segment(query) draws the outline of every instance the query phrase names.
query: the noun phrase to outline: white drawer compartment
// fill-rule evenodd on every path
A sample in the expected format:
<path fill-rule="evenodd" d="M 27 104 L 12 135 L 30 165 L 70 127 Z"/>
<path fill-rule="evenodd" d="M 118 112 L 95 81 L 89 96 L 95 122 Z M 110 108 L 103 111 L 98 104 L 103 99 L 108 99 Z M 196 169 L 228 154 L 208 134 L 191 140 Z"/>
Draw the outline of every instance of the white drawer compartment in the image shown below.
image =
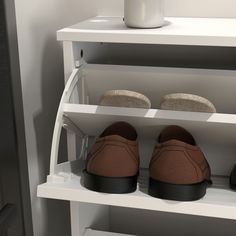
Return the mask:
<path fill-rule="evenodd" d="M 104 231 L 100 231 L 91 229 L 87 229 L 85 234 L 83 235 L 88 236 L 134 236 L 136 235 L 127 234 L 115 233 Z"/>

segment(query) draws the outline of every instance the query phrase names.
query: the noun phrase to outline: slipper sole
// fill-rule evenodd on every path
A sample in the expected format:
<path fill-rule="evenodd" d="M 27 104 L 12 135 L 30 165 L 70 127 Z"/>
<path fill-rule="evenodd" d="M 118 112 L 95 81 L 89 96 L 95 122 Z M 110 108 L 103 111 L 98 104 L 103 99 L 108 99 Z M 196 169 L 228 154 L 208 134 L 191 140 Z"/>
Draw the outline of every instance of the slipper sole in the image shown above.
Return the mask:
<path fill-rule="evenodd" d="M 193 94 L 175 93 L 176 94 L 171 94 L 165 95 L 162 99 L 160 107 L 164 110 L 186 111 L 195 112 L 200 112 L 215 113 L 216 109 L 214 105 L 208 100 L 207 99 Z"/>
<path fill-rule="evenodd" d="M 105 92 L 100 101 L 100 105 L 105 106 L 124 107 L 141 108 L 148 109 L 151 107 L 151 103 L 149 99 L 144 95 L 133 91 L 125 90 L 110 90 Z"/>

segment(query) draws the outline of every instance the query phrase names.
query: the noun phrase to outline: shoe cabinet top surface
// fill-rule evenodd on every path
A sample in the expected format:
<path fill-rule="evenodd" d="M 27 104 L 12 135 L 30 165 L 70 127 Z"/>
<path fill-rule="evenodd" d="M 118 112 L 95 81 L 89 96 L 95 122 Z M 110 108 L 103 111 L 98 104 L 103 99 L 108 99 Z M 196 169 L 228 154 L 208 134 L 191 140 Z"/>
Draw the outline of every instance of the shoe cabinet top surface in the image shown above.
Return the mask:
<path fill-rule="evenodd" d="M 143 29 L 127 28 L 124 23 L 122 17 L 106 17 L 98 16 L 93 18 L 88 19 L 70 27 L 65 28 L 57 32 L 57 39 L 61 41 L 70 41 L 93 42 L 122 43 L 153 44 L 188 45 L 211 46 L 215 46 L 236 47 L 236 19 L 224 18 L 194 18 L 172 17 L 165 17 L 165 26 L 160 28 L 148 29 Z"/>

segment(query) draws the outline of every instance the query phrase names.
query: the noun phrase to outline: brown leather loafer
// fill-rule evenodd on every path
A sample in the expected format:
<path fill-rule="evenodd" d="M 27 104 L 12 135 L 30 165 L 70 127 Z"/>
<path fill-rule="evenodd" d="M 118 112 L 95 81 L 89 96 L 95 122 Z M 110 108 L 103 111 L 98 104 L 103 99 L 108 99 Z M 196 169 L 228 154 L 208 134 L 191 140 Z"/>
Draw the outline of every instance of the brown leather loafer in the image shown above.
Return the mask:
<path fill-rule="evenodd" d="M 87 157 L 86 168 L 84 171 L 84 186 L 89 189 L 94 191 L 110 193 L 127 193 L 135 191 L 137 186 L 137 179 L 139 167 L 139 158 L 138 149 L 137 134 L 134 128 L 130 124 L 123 122 L 118 122 L 105 129 L 103 133 L 101 134 L 92 147 Z"/>
<path fill-rule="evenodd" d="M 159 143 L 155 146 L 149 168 L 150 172 L 149 189 L 149 194 L 155 197 L 165 199 L 183 201 L 188 201 L 197 200 L 204 196 L 206 192 L 207 185 L 211 182 L 210 177 L 211 173 L 209 165 L 203 153 L 196 144 L 194 139 L 191 134 L 181 127 L 175 126 L 169 126 L 161 132 L 159 139 Z"/>

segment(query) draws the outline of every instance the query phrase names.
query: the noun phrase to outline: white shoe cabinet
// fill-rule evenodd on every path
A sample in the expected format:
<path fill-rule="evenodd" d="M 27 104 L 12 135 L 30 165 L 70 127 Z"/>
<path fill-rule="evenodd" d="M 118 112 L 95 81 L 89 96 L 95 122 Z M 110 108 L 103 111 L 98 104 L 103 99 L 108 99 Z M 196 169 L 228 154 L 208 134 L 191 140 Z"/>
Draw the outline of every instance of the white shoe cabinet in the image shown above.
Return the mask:
<path fill-rule="evenodd" d="M 71 201 L 71 222 L 72 236 L 83 236 L 142 235 L 146 236 L 159 235 L 202 235 L 203 231 L 209 235 L 234 235 L 236 228 L 236 193 L 229 188 L 229 174 L 236 161 L 236 71 L 232 70 L 198 69 L 127 65 L 119 65 L 87 63 L 86 61 L 99 61 L 108 51 L 112 52 L 112 48 L 105 45 L 117 45 L 136 44 L 140 49 L 144 45 L 158 45 L 156 44 L 226 47 L 236 47 L 236 19 L 176 18 L 167 18 L 165 27 L 157 29 L 128 29 L 124 24 L 121 17 L 95 17 L 68 28 L 58 31 L 57 38 L 63 42 L 65 77 L 66 84 L 58 110 L 53 137 L 51 153 L 50 172 L 47 178 L 47 182 L 38 186 L 38 197 L 66 200 Z M 213 186 L 208 189 L 206 194 L 201 200 L 190 202 L 181 202 L 169 201 L 153 198 L 147 194 L 148 172 L 148 167 L 155 141 L 159 133 L 165 126 L 174 124 L 182 126 L 191 132 L 204 152 L 210 164 L 212 171 Z M 139 137 L 141 169 L 137 191 L 129 194 L 107 194 L 90 191 L 83 187 L 83 179 L 81 175 L 87 153 L 95 138 L 106 127 L 116 121 L 126 121 L 133 125 L 137 130 Z M 163 95 L 176 92 L 193 93 L 207 98 L 216 106 L 217 112 L 213 114 L 207 113 L 170 111 L 159 110 L 160 100 Z M 107 89 L 130 89 L 145 94 L 152 101 L 152 109 L 143 109 L 108 107 L 99 106 L 99 99 Z M 61 163 L 57 162 L 62 128 L 67 131 L 68 160 Z M 202 231 L 198 225 L 203 227 Z"/>

